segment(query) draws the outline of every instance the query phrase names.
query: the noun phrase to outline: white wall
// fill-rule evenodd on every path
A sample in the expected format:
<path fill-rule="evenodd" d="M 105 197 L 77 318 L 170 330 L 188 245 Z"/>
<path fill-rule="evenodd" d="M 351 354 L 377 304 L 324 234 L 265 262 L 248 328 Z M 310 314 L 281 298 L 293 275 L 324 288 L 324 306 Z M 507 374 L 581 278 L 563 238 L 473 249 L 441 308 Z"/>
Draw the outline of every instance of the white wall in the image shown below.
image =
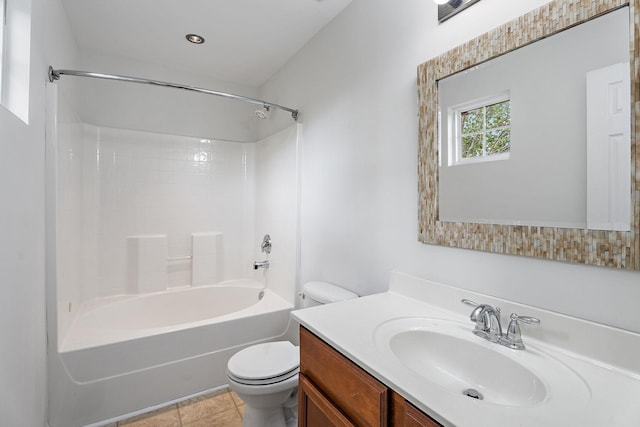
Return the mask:
<path fill-rule="evenodd" d="M 69 33 L 63 9 L 58 0 L 32 0 L 31 51 L 29 105 L 29 125 L 25 124 L 0 106 L 0 195 L 3 202 L 0 211 L 0 233 L 2 240 L 0 247 L 0 340 L 0 425 L 13 426 L 46 426 L 46 405 L 45 266 L 45 221 L 44 210 L 45 198 L 44 124 L 45 86 L 48 62 L 53 57 L 73 64 L 75 45 Z"/>
<path fill-rule="evenodd" d="M 428 0 L 407 0 L 400 2 L 377 0 L 355 0 L 314 38 L 278 73 L 263 88 L 261 97 L 301 109 L 305 130 L 305 143 L 302 178 L 301 282 L 320 279 L 338 283 L 365 295 L 386 289 L 389 271 L 395 269 L 433 280 L 640 332 L 640 273 L 425 245 L 417 243 L 417 122 L 416 65 L 543 4 L 545 0 L 504 1 L 486 0 L 478 3 L 441 25 L 437 24 L 435 2 Z M 266 135 L 287 124 L 277 118 L 261 128 Z"/>

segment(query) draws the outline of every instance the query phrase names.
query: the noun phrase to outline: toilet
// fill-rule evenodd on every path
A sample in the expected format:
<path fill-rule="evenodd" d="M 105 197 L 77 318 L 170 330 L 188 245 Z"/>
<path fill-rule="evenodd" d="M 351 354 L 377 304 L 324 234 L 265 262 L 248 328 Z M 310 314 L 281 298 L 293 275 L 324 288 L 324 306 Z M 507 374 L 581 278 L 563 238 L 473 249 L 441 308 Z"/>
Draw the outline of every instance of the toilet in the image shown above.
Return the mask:
<path fill-rule="evenodd" d="M 299 348 L 288 341 L 279 341 L 258 344 L 245 348 L 231 357 L 227 365 L 227 379 L 230 387 L 245 403 L 245 411 L 243 419 L 243 427 L 297 427 L 297 393 L 299 366 Z M 310 307 L 355 298 L 357 294 L 329 283 L 316 281 L 305 284 L 300 295 L 303 301 L 303 307 Z"/>

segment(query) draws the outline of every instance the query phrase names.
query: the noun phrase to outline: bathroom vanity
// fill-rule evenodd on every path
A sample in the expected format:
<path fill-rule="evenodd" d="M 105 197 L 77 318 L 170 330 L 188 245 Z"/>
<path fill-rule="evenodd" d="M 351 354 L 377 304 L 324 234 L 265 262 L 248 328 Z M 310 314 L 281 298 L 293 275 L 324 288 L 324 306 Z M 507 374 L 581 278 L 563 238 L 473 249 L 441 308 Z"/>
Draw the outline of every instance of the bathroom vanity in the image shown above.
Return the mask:
<path fill-rule="evenodd" d="M 409 403 L 401 396 L 376 379 L 303 327 L 300 331 L 300 342 L 301 346 L 300 361 L 299 406 L 299 427 L 351 426 L 368 426 L 439 427 L 438 423 Z"/>
<path fill-rule="evenodd" d="M 640 334 L 587 321 L 393 272 L 388 292 L 347 301 L 294 311 L 292 316 L 301 323 L 300 345 L 299 426 L 389 426 L 468 427 L 480 425 L 503 427 L 593 426 L 626 427 L 640 425 L 640 359 Z M 539 318 L 540 325 L 521 325 L 524 350 L 515 350 L 474 335 L 474 322 L 470 321 L 471 308 L 462 303 L 461 299 L 471 299 L 479 303 L 502 308 L 502 318 L 507 319 L 510 313 Z"/>

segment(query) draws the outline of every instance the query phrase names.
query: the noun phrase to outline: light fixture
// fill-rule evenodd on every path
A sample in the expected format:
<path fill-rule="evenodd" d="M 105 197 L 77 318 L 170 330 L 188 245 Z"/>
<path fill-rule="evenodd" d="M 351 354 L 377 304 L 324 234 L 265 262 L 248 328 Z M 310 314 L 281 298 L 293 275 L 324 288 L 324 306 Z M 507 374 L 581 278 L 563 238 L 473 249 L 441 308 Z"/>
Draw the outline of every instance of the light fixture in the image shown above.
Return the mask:
<path fill-rule="evenodd" d="M 196 44 L 203 44 L 205 41 L 204 37 L 201 36 L 196 34 L 188 34 L 184 37 L 190 42 Z"/>
<path fill-rule="evenodd" d="M 439 5 L 448 5 L 452 7 L 452 8 L 456 8 L 460 6 L 463 2 L 463 0 L 434 0 L 435 3 Z M 470 0 L 466 0 L 467 3 Z"/>
<path fill-rule="evenodd" d="M 438 4 L 438 19 L 439 23 L 441 23 L 470 6 L 478 2 L 480 0 L 434 0 L 435 3 Z"/>

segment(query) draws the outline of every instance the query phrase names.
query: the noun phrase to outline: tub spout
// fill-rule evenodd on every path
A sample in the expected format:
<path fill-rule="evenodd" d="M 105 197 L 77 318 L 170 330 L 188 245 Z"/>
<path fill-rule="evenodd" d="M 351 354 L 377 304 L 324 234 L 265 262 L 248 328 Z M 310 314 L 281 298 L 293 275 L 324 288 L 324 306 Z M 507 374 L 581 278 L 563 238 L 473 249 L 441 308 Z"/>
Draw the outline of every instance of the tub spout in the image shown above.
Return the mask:
<path fill-rule="evenodd" d="M 258 270 L 259 268 L 263 268 L 268 269 L 269 267 L 269 261 L 267 260 L 263 261 L 257 261 L 253 263 L 253 266 L 254 270 Z"/>

